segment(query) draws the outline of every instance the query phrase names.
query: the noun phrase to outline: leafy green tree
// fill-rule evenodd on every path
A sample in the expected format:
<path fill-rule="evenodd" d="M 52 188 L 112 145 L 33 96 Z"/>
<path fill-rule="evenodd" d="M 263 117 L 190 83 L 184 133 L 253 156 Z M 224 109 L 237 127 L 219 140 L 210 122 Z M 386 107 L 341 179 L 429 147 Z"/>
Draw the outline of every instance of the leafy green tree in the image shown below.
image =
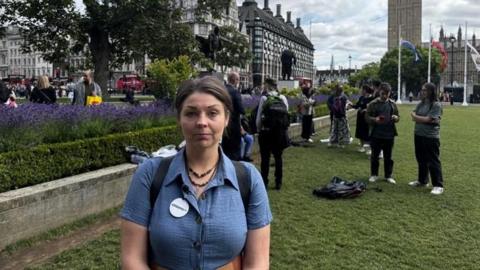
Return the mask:
<path fill-rule="evenodd" d="M 374 62 L 366 64 L 362 68 L 362 69 L 351 75 L 350 74 L 349 80 L 349 85 L 354 86 L 358 87 L 373 80 L 378 80 L 379 78 L 379 63 Z"/>
<path fill-rule="evenodd" d="M 236 28 L 235 26 L 221 26 L 220 29 L 220 34 L 223 38 L 222 39 L 222 49 L 217 54 L 217 59 L 216 57 L 217 64 L 221 66 L 222 72 L 224 72 L 227 67 L 231 67 L 236 66 L 244 68 L 248 64 L 252 58 L 252 54 L 250 50 L 249 42 L 246 36 L 242 35 Z"/>
<path fill-rule="evenodd" d="M 177 89 L 184 80 L 191 78 L 196 75 L 196 71 L 193 67 L 188 56 L 180 56 L 171 60 L 165 59 L 159 59 L 150 64 L 148 68 L 148 73 L 153 80 L 150 84 L 151 90 L 154 96 L 158 99 L 162 98 L 173 99 L 176 93 Z"/>
<path fill-rule="evenodd" d="M 426 81 L 427 83 L 428 65 L 428 49 L 422 48 L 416 48 L 422 58 L 420 61 L 414 62 L 414 54 L 409 50 L 402 47 L 402 57 L 401 61 L 402 65 L 401 79 L 402 83 L 405 83 L 406 94 L 411 91 L 416 95 Z M 379 76 L 381 80 L 390 83 L 394 92 L 396 92 L 398 87 L 398 49 L 394 49 L 386 53 L 381 59 L 380 66 Z M 439 53 L 432 49 L 431 74 L 431 81 L 437 85 L 439 82 L 439 78 L 441 57 Z"/>
<path fill-rule="evenodd" d="M 159 0 L 155 1 L 147 0 L 126 1 L 120 0 L 82 0 L 86 10 L 80 11 L 76 8 L 74 0 L 48 0 L 44 1 L 32 0 L 2 0 L 2 9 L 0 13 L 0 21 L 4 25 L 14 25 L 19 26 L 26 41 L 23 45 L 24 52 L 29 52 L 35 50 L 42 52 L 45 60 L 55 63 L 64 63 L 72 53 L 79 52 L 87 47 L 91 54 L 92 61 L 95 71 L 95 80 L 106 90 L 107 81 L 110 68 L 129 62 L 133 59 L 143 57 L 146 52 L 151 58 L 164 57 L 171 58 L 186 53 L 195 46 L 186 27 L 181 25 L 182 9 L 176 0 Z M 227 6 L 228 0 L 201 0 L 195 11 L 199 15 L 209 11 L 216 18 Z"/>

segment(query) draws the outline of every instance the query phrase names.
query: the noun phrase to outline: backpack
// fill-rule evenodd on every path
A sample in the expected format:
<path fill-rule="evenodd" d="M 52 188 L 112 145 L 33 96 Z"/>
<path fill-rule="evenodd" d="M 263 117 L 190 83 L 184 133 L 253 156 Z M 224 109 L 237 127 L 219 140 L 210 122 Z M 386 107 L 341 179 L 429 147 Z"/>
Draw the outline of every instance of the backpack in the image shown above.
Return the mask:
<path fill-rule="evenodd" d="M 289 115 L 287 107 L 283 101 L 280 96 L 272 95 L 268 95 L 263 105 L 262 114 L 262 127 L 271 130 L 284 130 L 288 128 L 290 123 L 289 119 Z"/>
<path fill-rule="evenodd" d="M 258 109 L 258 104 L 250 113 L 248 117 L 248 122 L 250 129 L 249 133 L 252 134 L 258 133 L 256 122 L 256 120 Z"/>
<path fill-rule="evenodd" d="M 332 111 L 335 117 L 341 117 L 345 116 L 346 112 L 345 111 L 345 105 L 341 96 L 339 97 L 335 97 L 334 100 L 332 108 Z"/>
<path fill-rule="evenodd" d="M 350 182 L 345 180 L 339 177 L 335 176 L 331 179 L 330 183 L 323 187 L 314 189 L 313 194 L 319 197 L 324 197 L 329 199 L 346 198 L 353 198 L 357 197 L 363 193 L 366 189 L 366 184 L 360 181 L 354 181 Z"/>

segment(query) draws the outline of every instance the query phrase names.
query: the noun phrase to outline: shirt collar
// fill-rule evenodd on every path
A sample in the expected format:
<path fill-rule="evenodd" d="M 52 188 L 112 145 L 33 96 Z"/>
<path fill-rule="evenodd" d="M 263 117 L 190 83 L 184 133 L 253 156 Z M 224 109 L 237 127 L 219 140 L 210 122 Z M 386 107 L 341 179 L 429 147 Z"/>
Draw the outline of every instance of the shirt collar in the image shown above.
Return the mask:
<path fill-rule="evenodd" d="M 228 183 L 236 189 L 239 190 L 238 182 L 235 171 L 235 168 L 231 160 L 226 156 L 220 147 L 220 159 L 218 168 L 215 176 L 208 185 L 209 186 L 215 185 L 213 186 L 225 185 L 225 183 Z M 184 184 L 190 185 L 187 171 L 185 167 L 185 155 L 184 157 L 185 148 L 182 148 L 175 156 L 172 161 L 164 180 L 164 187 L 173 183 L 179 176 Z"/>

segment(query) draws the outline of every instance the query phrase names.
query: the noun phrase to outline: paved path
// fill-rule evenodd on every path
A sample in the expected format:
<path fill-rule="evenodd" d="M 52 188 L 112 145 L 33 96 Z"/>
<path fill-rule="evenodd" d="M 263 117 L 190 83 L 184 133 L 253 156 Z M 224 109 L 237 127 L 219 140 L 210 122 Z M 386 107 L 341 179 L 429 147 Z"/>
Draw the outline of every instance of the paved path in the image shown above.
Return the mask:
<path fill-rule="evenodd" d="M 11 255 L 6 252 L 2 252 L 0 255 L 0 268 L 3 270 L 12 270 L 23 269 L 29 266 L 37 266 L 43 262 L 57 255 L 66 250 L 77 247 L 87 242 L 95 239 L 107 232 L 120 227 L 120 221 L 116 214 L 111 218 L 74 231 L 70 234 L 51 241 L 41 242 L 39 244 L 16 251 Z"/>

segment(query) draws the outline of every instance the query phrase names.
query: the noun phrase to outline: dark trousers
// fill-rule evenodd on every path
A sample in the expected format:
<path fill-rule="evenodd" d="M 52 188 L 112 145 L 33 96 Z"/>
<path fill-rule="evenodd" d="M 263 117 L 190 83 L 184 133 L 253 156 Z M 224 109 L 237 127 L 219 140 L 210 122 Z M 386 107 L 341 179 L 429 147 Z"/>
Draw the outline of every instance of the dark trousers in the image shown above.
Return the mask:
<path fill-rule="evenodd" d="M 267 188 L 268 184 L 268 177 L 269 171 L 270 155 L 273 154 L 275 161 L 275 182 L 278 186 L 282 184 L 283 170 L 283 163 L 282 156 L 284 147 L 278 144 L 277 138 L 281 135 L 271 132 L 267 131 L 261 131 L 259 134 L 259 145 L 261 157 L 261 173 L 264 183 Z"/>
<path fill-rule="evenodd" d="M 309 139 L 311 137 L 312 133 L 312 131 L 313 115 L 303 115 L 302 118 L 302 132 L 301 137 L 305 139 Z"/>
<path fill-rule="evenodd" d="M 371 175 L 378 176 L 379 166 L 379 156 L 381 151 L 383 151 L 384 167 L 384 172 L 385 178 L 389 178 L 392 176 L 393 170 L 394 161 L 392 159 L 392 152 L 394 144 L 394 138 L 390 139 L 383 139 L 371 137 L 371 151 L 372 151 L 370 160 L 371 162 Z"/>
<path fill-rule="evenodd" d="M 431 182 L 434 187 L 443 187 L 443 179 L 440 158 L 439 160 L 440 150 L 440 142 L 438 138 L 431 138 L 420 136 L 415 135 L 414 139 L 415 149 L 415 154 L 418 165 L 418 181 L 423 184 L 428 184 L 428 174 L 430 173 Z"/>

